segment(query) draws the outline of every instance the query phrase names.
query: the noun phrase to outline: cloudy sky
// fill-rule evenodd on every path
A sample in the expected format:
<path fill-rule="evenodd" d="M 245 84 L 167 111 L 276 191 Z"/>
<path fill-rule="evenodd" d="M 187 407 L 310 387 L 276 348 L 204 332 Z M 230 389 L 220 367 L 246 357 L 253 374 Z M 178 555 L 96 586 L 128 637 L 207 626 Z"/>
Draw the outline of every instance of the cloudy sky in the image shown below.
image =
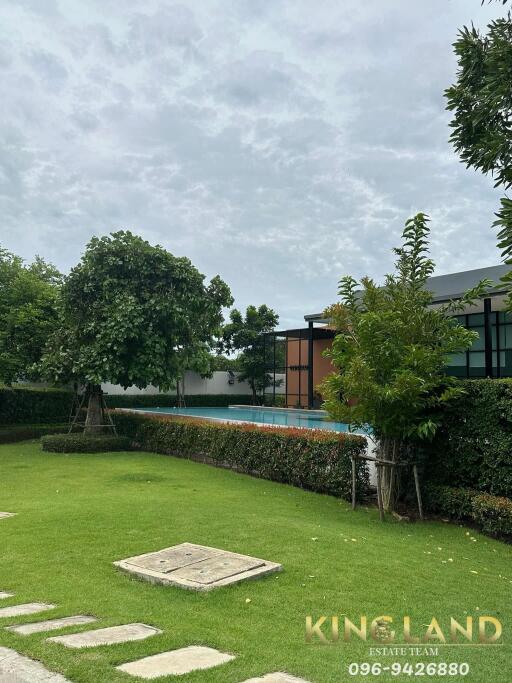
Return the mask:
<path fill-rule="evenodd" d="M 0 244 L 30 260 L 37 252 L 65 271 L 75 264 L 90 236 L 126 227 L 178 255 L 186 255 L 209 277 L 218 272 L 231 286 L 237 305 L 267 303 L 280 313 L 282 327 L 299 323 L 304 314 L 320 310 L 335 299 L 338 279 L 344 274 L 382 276 L 392 265 L 391 247 L 397 244 L 404 220 L 419 209 L 432 215 L 432 251 L 440 274 L 500 262 L 491 225 L 498 198 L 490 179 L 463 168 L 448 142 L 449 128 L 442 92 L 454 80 L 455 64 L 451 47 L 458 27 L 473 20 L 479 26 L 503 12 L 500 4 L 481 7 L 480 0 L 193 0 L 177 2 L 157 0 L 2 0 L 0 11 L 0 82 L 2 87 L 0 129 Z"/>

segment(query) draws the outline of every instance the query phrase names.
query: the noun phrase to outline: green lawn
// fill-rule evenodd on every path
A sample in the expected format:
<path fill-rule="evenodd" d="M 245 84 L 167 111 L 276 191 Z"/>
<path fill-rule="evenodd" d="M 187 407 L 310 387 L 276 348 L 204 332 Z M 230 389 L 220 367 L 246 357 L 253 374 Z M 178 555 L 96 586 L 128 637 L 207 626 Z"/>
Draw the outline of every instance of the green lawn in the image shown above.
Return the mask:
<path fill-rule="evenodd" d="M 408 676 L 349 677 L 346 666 L 353 661 L 376 661 L 368 656 L 369 643 L 305 644 L 305 615 L 346 615 L 355 621 L 364 613 L 370 617 L 411 615 L 414 633 L 436 616 L 447 633 L 449 615 L 463 621 L 467 613 L 498 616 L 504 626 L 504 645 L 469 647 L 444 646 L 435 660 L 470 663 L 469 681 L 504 683 L 511 680 L 512 650 L 509 627 L 512 622 L 512 548 L 459 526 L 443 523 L 380 523 L 374 508 L 352 512 L 346 502 L 172 457 L 142 453 L 83 455 L 42 454 L 36 441 L 0 446 L 0 510 L 17 512 L 18 516 L 0 521 L 0 590 L 16 591 L 16 597 L 0 602 L 1 607 L 19 602 L 40 601 L 57 603 L 58 609 L 32 617 L 2 620 L 5 625 L 81 613 L 95 614 L 102 621 L 93 627 L 140 621 L 162 628 L 163 634 L 144 641 L 80 651 L 45 642 L 45 635 L 17 636 L 0 628 L 0 644 L 36 658 L 75 681 L 94 683 L 137 680 L 114 670 L 114 665 L 189 644 L 204 644 L 238 655 L 230 664 L 178 678 L 183 683 L 238 683 L 256 675 L 283 670 L 317 683 L 357 680 L 411 680 Z M 207 593 L 198 593 L 136 581 L 113 568 L 112 561 L 186 541 L 204 544 L 281 562 L 285 570 L 280 574 Z M 379 658 L 385 665 L 405 658 Z"/>

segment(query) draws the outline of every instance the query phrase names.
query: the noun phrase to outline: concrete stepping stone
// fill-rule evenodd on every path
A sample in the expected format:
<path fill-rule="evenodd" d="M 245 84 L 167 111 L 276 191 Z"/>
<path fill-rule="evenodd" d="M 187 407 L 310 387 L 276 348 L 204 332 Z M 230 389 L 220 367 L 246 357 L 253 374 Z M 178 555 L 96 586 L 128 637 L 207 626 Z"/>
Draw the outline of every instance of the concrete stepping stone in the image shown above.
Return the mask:
<path fill-rule="evenodd" d="M 0 608 L 0 618 L 29 615 L 49 610 L 54 609 L 55 605 L 51 604 L 37 603 L 26 603 L 24 604 L 15 605 L 8 607 Z"/>
<path fill-rule="evenodd" d="M 68 617 L 60 618 L 25 624 L 5 627 L 6 630 L 14 632 L 21 635 L 28 635 L 36 633 L 61 629 L 68 627 L 92 623 L 98 621 L 95 617 L 84 615 L 77 615 Z"/>
<path fill-rule="evenodd" d="M 70 648 L 83 648 L 117 644 L 132 641 L 142 640 L 155 635 L 162 633 L 162 631 L 154 627 L 139 623 L 132 623 L 123 625 L 86 631 L 80 633 L 50 637 L 46 641 L 60 643 Z"/>
<path fill-rule="evenodd" d="M 3 591 L 0 591 L 0 599 L 6 599 L 12 597 L 16 594 L 12 593 Z"/>
<path fill-rule="evenodd" d="M 265 675 L 262 677 L 252 678 L 243 682 L 244 683 L 310 683 L 303 679 L 295 677 L 289 674 L 280 672 L 276 672 Z"/>
<path fill-rule="evenodd" d="M 215 588 L 240 582 L 247 579 L 257 578 L 281 570 L 280 564 L 257 558 L 238 554 L 219 549 L 188 543 L 184 543 L 161 550 L 129 558 L 113 563 L 120 569 L 152 583 L 175 586 L 198 591 L 208 591 Z"/>
<path fill-rule="evenodd" d="M 0 512 L 0 519 L 2 519 L 12 517 L 16 515 L 16 513 L 8 512 Z"/>
<path fill-rule="evenodd" d="M 197 670 L 211 668 L 235 659 L 233 655 L 220 652 L 213 648 L 198 646 L 187 647 L 150 656 L 118 666 L 117 669 L 126 673 L 146 679 L 152 679 L 164 676 L 175 675 L 182 675 Z"/>
<path fill-rule="evenodd" d="M 72 683 L 60 674 L 52 672 L 45 668 L 43 664 L 20 654 L 14 650 L 0 646 L 0 683 Z"/>

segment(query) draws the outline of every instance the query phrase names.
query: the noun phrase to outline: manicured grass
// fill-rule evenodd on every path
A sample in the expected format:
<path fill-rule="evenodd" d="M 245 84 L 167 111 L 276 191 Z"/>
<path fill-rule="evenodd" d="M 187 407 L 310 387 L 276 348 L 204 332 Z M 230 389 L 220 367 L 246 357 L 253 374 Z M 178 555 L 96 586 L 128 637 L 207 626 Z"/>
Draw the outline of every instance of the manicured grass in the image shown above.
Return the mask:
<path fill-rule="evenodd" d="M 192 644 L 209 645 L 238 656 L 227 665 L 174 679 L 186 683 L 235 683 L 281 669 L 316 683 L 366 679 L 348 676 L 347 665 L 353 661 L 376 661 L 368 656 L 370 643 L 305 644 L 305 615 L 346 615 L 354 621 L 365 614 L 371 619 L 379 615 L 412 616 L 413 633 L 422 632 L 435 615 L 447 634 L 450 615 L 464 622 L 467 613 L 496 615 L 504 625 L 503 646 L 441 647 L 439 656 L 431 661 L 470 662 L 469 681 L 504 683 L 510 681 L 512 650 L 509 638 L 512 619 L 512 548 L 460 526 L 437 522 L 410 525 L 391 521 L 381 525 L 374 509 L 351 511 L 347 502 L 184 460 L 146 453 L 130 453 L 62 455 L 42 452 L 36 441 L 0 446 L 0 510 L 15 511 L 18 516 L 0 521 L 0 590 L 16 591 L 16 598 L 0 601 L 0 607 L 20 602 L 41 601 L 57 603 L 58 609 L 32 617 L 2 620 L 4 625 L 82 613 L 95 614 L 103 627 L 137 620 L 161 628 L 165 633 L 144 641 L 80 651 L 45 642 L 45 634 L 21 637 L 0 628 L 0 644 L 43 661 L 51 669 L 61 672 L 74 681 L 93 683 L 136 680 L 113 669 L 115 665 L 147 655 Z M 285 568 L 281 574 L 208 593 L 195 593 L 134 580 L 113 568 L 112 561 L 186 541 L 213 546 L 281 562 Z M 382 675 L 371 680 L 439 680 Z M 399 657 L 379 658 L 386 664 L 404 659 Z"/>

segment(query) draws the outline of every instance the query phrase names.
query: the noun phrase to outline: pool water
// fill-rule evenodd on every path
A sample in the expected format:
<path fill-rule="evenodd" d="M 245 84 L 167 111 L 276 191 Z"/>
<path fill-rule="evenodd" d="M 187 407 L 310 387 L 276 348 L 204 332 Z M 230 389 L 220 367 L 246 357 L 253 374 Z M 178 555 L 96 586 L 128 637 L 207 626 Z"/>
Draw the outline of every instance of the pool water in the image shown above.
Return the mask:
<path fill-rule="evenodd" d="M 233 422 L 239 421 L 260 424 L 276 425 L 294 427 L 312 428 L 340 432 L 347 432 L 351 431 L 348 424 L 327 420 L 327 414 L 323 411 L 311 411 L 292 409 L 257 408 L 238 406 L 220 407 L 158 408 L 138 408 L 133 410 L 148 413 L 182 415 Z"/>

